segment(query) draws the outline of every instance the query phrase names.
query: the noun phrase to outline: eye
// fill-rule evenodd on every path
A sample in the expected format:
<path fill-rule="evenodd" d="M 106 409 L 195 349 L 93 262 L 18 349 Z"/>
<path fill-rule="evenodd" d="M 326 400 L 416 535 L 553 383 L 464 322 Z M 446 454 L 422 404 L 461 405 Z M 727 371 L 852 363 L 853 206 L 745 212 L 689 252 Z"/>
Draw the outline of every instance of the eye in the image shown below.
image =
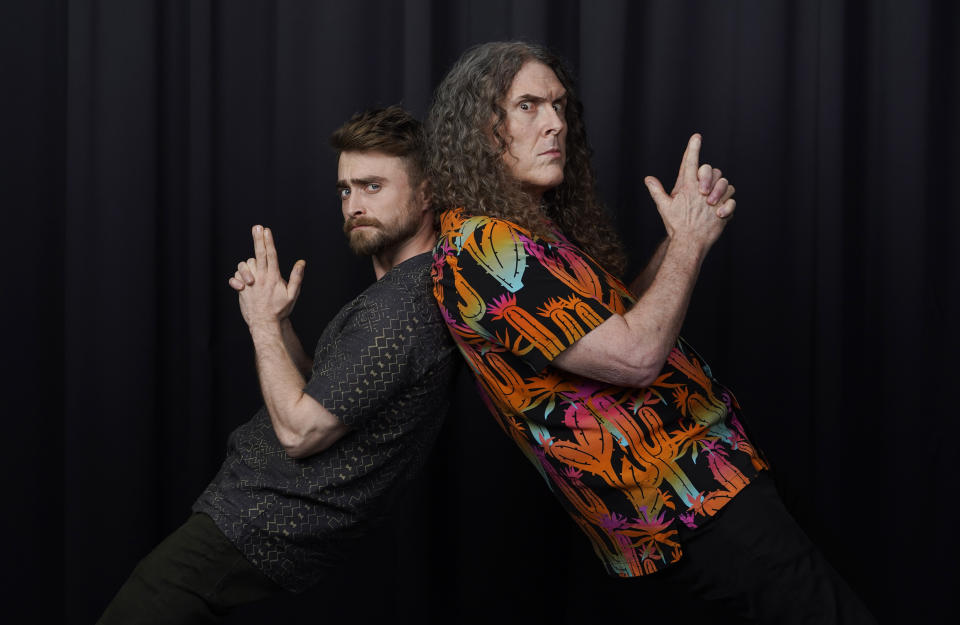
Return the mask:
<path fill-rule="evenodd" d="M 532 103 L 527 101 L 523 101 L 519 105 L 520 110 L 524 111 L 528 111 L 532 110 Z"/>
<path fill-rule="evenodd" d="M 346 187 L 345 187 L 338 189 L 338 195 L 341 200 L 342 201 L 346 199 L 350 194 L 350 189 Z"/>
<path fill-rule="evenodd" d="M 564 103 L 562 102 L 556 102 L 552 105 L 554 110 L 558 113 L 562 112 L 564 108 Z"/>
<path fill-rule="evenodd" d="M 375 193 L 379 191 L 381 189 L 381 185 L 378 183 L 370 183 L 365 186 L 368 193 Z"/>

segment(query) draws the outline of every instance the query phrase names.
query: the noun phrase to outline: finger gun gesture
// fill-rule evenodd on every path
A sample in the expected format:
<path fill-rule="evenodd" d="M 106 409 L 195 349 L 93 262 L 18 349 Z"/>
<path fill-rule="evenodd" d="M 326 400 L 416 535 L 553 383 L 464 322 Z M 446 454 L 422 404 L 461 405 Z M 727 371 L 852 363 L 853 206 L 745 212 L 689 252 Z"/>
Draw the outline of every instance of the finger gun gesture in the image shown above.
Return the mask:
<path fill-rule="evenodd" d="M 289 281 L 285 281 L 281 274 L 274 240 L 271 230 L 260 225 L 255 225 L 252 230 L 255 256 L 239 263 L 236 272 L 228 281 L 230 286 L 238 292 L 240 308 L 244 319 L 250 327 L 262 323 L 276 323 L 289 317 L 293 309 L 300 292 L 306 263 L 303 259 L 297 261 L 291 271 Z"/>
<path fill-rule="evenodd" d="M 708 247 L 719 237 L 728 219 L 732 216 L 737 203 L 732 199 L 735 189 L 722 175 L 721 171 L 707 164 L 700 165 L 699 160 L 702 137 L 697 133 L 690 138 L 684 154 L 674 187 L 668 196 L 659 180 L 652 176 L 645 177 L 645 183 L 663 220 L 668 236 L 685 238 Z"/>

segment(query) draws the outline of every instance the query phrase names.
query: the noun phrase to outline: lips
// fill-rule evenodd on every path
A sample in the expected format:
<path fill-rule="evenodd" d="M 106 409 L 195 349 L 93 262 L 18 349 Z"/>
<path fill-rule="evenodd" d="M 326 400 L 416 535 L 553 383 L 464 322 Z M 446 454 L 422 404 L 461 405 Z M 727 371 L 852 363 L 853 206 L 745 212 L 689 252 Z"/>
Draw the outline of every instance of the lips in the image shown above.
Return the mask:
<path fill-rule="evenodd" d="M 348 234 L 358 227 L 380 227 L 381 223 L 377 220 L 372 218 L 363 218 L 361 217 L 345 222 L 343 228 L 344 232 Z"/>

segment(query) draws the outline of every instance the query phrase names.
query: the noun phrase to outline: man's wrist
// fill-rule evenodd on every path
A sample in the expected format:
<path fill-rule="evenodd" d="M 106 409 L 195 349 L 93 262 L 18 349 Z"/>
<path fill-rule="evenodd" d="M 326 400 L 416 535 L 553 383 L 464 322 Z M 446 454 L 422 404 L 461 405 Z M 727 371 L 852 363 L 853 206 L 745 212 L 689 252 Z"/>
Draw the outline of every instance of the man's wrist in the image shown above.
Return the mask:
<path fill-rule="evenodd" d="M 710 248 L 711 244 L 698 237 L 689 235 L 686 236 L 681 233 L 675 233 L 667 239 L 668 250 L 694 258 L 698 261 L 702 261 L 705 257 Z"/>
<path fill-rule="evenodd" d="M 282 320 L 276 319 L 267 319 L 265 320 L 258 320 L 248 324 L 249 331 L 255 342 L 259 339 L 267 339 L 275 337 L 282 338 Z"/>

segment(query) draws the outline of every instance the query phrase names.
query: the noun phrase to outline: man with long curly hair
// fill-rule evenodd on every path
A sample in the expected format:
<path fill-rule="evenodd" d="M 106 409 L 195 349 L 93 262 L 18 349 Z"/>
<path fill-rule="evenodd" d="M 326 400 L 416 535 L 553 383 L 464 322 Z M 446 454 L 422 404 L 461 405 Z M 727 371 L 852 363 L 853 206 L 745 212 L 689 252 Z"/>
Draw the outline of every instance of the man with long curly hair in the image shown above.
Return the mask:
<path fill-rule="evenodd" d="M 669 194 L 654 176 L 644 180 L 665 226 L 666 237 L 643 272 L 628 287 L 620 280 L 625 263 L 621 245 L 596 195 L 582 112 L 570 74 L 560 59 L 536 44 L 495 42 L 477 46 L 464 53 L 438 87 L 427 119 L 428 171 L 442 234 L 434 253 L 434 293 L 457 345 L 473 371 L 484 400 L 508 436 L 516 442 L 587 537 L 611 576 L 647 576 L 688 589 L 758 622 L 872 622 L 872 618 L 787 514 L 767 476 L 767 462 L 745 432 L 736 400 L 679 333 L 702 262 L 735 210 L 734 187 L 712 166 L 699 163 L 700 135 L 690 137 L 674 188 Z"/>

